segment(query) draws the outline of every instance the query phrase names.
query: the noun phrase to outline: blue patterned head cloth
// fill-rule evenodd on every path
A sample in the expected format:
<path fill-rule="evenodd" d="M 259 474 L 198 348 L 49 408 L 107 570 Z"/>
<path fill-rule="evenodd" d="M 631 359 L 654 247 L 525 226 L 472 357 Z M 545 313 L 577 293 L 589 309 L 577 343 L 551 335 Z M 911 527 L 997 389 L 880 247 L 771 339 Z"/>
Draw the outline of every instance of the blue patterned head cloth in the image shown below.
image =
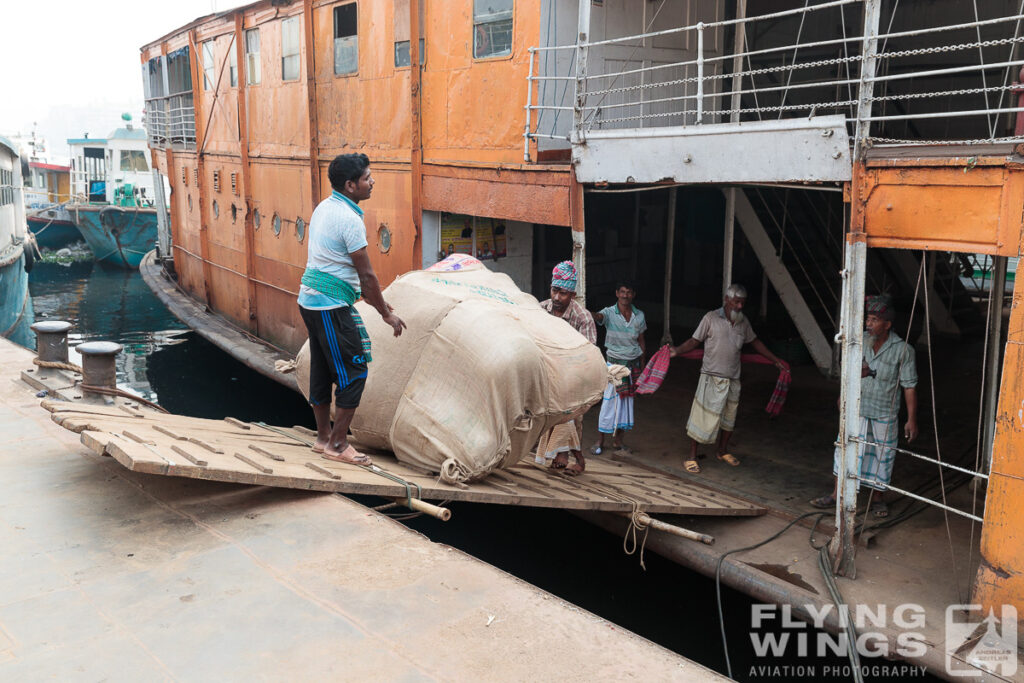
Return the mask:
<path fill-rule="evenodd" d="M 553 270 L 551 286 L 560 288 L 568 291 L 575 292 L 577 284 L 577 273 L 572 261 L 567 260 L 557 264 Z"/>
<path fill-rule="evenodd" d="M 879 318 L 890 322 L 894 320 L 894 312 L 891 299 L 888 295 L 879 295 L 877 296 L 870 296 L 866 297 L 866 306 L 865 311 L 867 315 L 874 315 Z"/>

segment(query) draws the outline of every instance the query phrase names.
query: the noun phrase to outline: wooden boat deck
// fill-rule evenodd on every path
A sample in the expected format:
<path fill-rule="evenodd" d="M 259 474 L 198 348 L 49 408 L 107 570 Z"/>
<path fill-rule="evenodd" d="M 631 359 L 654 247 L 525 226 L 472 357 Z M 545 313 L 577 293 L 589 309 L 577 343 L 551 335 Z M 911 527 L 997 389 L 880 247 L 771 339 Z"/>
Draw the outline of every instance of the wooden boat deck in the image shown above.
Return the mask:
<path fill-rule="evenodd" d="M 675 514 L 710 516 L 755 516 L 767 513 L 765 507 L 683 480 L 671 474 L 641 465 L 594 457 L 588 458 L 586 473 L 575 478 L 553 473 L 526 461 L 506 470 L 497 470 L 482 481 L 456 487 L 442 482 L 435 475 L 399 462 L 390 453 L 370 451 L 377 467 L 369 468 L 328 461 L 311 451 L 312 433 L 303 428 L 283 428 L 243 422 L 230 418 L 215 420 L 179 416 L 121 406 L 113 407 L 47 400 L 41 403 L 56 423 L 81 435 L 81 442 L 98 454 L 113 456 L 122 465 L 137 472 L 258 485 L 405 499 L 408 495 L 425 500 L 458 501 L 564 509 Z"/>

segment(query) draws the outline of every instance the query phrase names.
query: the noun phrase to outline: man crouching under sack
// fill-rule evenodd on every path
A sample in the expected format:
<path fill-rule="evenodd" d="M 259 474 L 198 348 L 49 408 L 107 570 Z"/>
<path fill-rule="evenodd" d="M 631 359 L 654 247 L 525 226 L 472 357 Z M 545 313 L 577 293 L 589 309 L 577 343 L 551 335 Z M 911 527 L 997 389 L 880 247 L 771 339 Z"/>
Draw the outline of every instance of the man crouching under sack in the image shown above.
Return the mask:
<path fill-rule="evenodd" d="M 348 430 L 360 401 L 371 359 L 369 338 L 354 304 L 361 297 L 375 308 L 397 337 L 406 326 L 385 301 L 367 253 L 366 231 L 359 202 L 370 198 L 374 184 L 366 154 L 338 155 L 330 164 L 328 173 L 333 193 L 316 207 L 310 220 L 308 255 L 298 297 L 301 316 L 308 330 L 310 354 L 310 377 L 309 398 L 316 419 L 317 435 L 313 450 L 334 461 L 365 466 L 371 464 L 369 457 L 356 451 L 347 441 Z M 335 420 L 332 428 L 330 418 L 332 384 L 335 388 Z"/>

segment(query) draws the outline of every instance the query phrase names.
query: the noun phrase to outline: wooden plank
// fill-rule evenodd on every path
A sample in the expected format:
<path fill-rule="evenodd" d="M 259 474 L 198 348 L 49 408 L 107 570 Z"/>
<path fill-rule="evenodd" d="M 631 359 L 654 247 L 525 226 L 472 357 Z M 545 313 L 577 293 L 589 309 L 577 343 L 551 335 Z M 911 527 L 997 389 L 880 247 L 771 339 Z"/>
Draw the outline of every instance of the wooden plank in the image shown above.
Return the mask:
<path fill-rule="evenodd" d="M 229 416 L 224 418 L 224 421 L 232 425 L 245 430 L 251 430 L 251 425 Z"/>
<path fill-rule="evenodd" d="M 189 452 L 181 446 L 177 445 L 171 445 L 170 447 L 173 452 L 177 453 L 189 461 L 198 466 L 204 467 L 208 465 L 208 461 Z"/>
<path fill-rule="evenodd" d="M 405 497 L 407 486 L 366 468 L 322 460 L 306 446 L 253 424 L 248 431 L 229 421 L 216 421 L 152 414 L 140 419 L 103 407 L 63 403 L 51 405 L 52 418 L 70 430 L 82 432 L 82 440 L 92 451 L 112 455 L 119 463 L 134 471 L 219 481 L 388 497 Z M 425 476 L 420 468 L 399 462 L 385 451 L 374 454 L 375 464 L 390 474 L 419 488 L 423 499 L 475 502 L 582 510 L 632 511 L 634 504 L 648 513 L 714 515 L 763 515 L 764 508 L 639 464 L 590 458 L 586 472 L 575 479 L 551 474 L 528 462 L 494 472 L 483 481 L 457 487 L 439 481 L 434 475 Z M 260 458 L 269 458 L 275 466 L 267 466 Z"/>
<path fill-rule="evenodd" d="M 147 438 L 135 432 L 128 430 L 123 430 L 122 433 L 127 438 L 142 444 L 155 444 L 155 441 Z"/>
<path fill-rule="evenodd" d="M 190 442 L 200 446 L 208 450 L 213 453 L 225 453 L 224 449 L 220 447 L 215 445 L 196 437 L 189 437 L 188 440 Z"/>
<path fill-rule="evenodd" d="M 188 437 L 184 435 L 172 430 L 165 427 L 159 424 L 154 424 L 151 428 L 174 439 L 179 440 L 187 441 Z"/>
<path fill-rule="evenodd" d="M 258 470 L 260 473 L 267 474 L 273 473 L 272 469 L 261 464 L 243 454 L 235 452 L 234 457 Z"/>
<path fill-rule="evenodd" d="M 266 449 L 266 448 L 253 444 L 249 444 L 247 447 L 255 452 L 265 456 L 275 461 L 283 461 L 286 459 L 281 455 L 276 453 Z"/>

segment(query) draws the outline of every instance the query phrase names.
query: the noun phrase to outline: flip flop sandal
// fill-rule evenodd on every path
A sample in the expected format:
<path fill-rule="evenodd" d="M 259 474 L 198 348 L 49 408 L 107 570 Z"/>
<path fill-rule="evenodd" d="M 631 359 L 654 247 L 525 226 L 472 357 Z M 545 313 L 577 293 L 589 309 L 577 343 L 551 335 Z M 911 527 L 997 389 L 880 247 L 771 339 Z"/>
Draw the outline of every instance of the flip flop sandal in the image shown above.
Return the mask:
<path fill-rule="evenodd" d="M 684 468 L 687 472 L 696 474 L 701 472 L 701 469 L 698 463 L 694 460 L 685 460 L 684 463 Z"/>
<path fill-rule="evenodd" d="M 630 455 L 633 453 L 632 449 L 623 445 L 615 447 L 616 453 L 620 453 Z"/>
<path fill-rule="evenodd" d="M 820 509 L 824 509 L 833 508 L 837 502 L 835 498 L 832 494 L 828 494 L 815 499 L 809 500 L 809 504 L 814 507 Z"/>
<path fill-rule="evenodd" d="M 600 446 L 594 445 L 596 446 L 593 446 L 589 449 L 591 454 L 596 455 L 601 455 L 604 449 Z"/>
<path fill-rule="evenodd" d="M 740 465 L 740 461 L 732 455 L 728 453 L 717 456 L 718 459 L 725 462 L 731 466 L 735 467 Z"/>
<path fill-rule="evenodd" d="M 315 444 L 311 446 L 311 450 L 315 453 L 322 454 L 324 451 L 324 447 L 323 447 Z"/>
<path fill-rule="evenodd" d="M 368 466 L 372 464 L 371 458 L 364 454 L 359 453 L 353 446 L 350 445 L 338 456 L 329 455 L 324 452 L 321 457 L 332 461 L 359 466 Z"/>
<path fill-rule="evenodd" d="M 874 517 L 879 518 L 886 518 L 889 514 L 888 506 L 885 502 L 872 503 L 871 509 Z"/>

